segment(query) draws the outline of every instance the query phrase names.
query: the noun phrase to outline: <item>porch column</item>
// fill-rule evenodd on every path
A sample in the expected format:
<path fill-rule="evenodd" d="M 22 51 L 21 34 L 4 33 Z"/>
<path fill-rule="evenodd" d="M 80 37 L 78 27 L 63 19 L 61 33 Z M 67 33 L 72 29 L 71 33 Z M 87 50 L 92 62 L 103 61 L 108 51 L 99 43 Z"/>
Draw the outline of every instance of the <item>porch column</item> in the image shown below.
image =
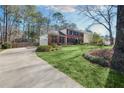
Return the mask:
<path fill-rule="evenodd" d="M 61 43 L 59 41 L 60 36 L 57 36 L 57 44 Z"/>
<path fill-rule="evenodd" d="M 52 44 L 51 43 L 51 35 L 48 34 L 48 45 Z"/>
<path fill-rule="evenodd" d="M 65 42 L 64 40 L 66 46 L 67 44 L 67 36 L 65 36 Z"/>

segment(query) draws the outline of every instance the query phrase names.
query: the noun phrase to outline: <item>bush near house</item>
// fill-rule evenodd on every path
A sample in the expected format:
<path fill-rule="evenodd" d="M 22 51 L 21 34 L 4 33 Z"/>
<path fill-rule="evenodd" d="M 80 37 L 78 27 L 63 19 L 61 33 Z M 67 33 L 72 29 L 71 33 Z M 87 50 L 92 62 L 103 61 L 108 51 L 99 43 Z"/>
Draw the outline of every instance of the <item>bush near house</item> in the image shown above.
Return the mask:
<path fill-rule="evenodd" d="M 7 49 L 12 47 L 13 46 L 9 43 L 5 43 L 1 45 L 2 50 L 3 49 Z"/>
<path fill-rule="evenodd" d="M 59 47 L 61 46 L 55 45 L 57 44 L 54 44 L 50 45 L 38 46 L 38 49 L 37 47 L 36 52 L 46 52 L 55 51 L 61 48 Z"/>
<path fill-rule="evenodd" d="M 46 45 L 42 46 L 38 46 L 36 50 L 38 52 L 49 52 L 52 48 L 52 46 L 49 46 Z"/>
<path fill-rule="evenodd" d="M 58 45 L 53 43 L 53 44 L 50 45 L 54 48 L 57 48 L 58 46 Z"/>
<path fill-rule="evenodd" d="M 58 45 L 56 44 L 51 44 L 52 48 L 51 51 L 58 50 Z"/>

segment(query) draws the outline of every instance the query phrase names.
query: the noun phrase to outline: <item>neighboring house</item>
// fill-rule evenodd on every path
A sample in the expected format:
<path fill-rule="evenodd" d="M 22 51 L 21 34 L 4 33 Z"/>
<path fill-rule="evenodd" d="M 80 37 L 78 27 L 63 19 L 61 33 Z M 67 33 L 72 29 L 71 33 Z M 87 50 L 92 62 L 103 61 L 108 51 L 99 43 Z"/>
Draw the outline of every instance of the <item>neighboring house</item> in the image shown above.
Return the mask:
<path fill-rule="evenodd" d="M 40 36 L 40 45 L 49 45 L 53 44 L 64 45 L 71 45 L 85 43 L 90 43 L 91 40 L 90 35 L 89 33 L 85 33 L 79 30 L 65 29 L 58 31 L 49 31 L 48 34 L 47 34 Z"/>
<path fill-rule="evenodd" d="M 108 36 L 103 37 L 105 36 L 101 37 L 103 38 L 103 44 L 105 45 L 109 45 L 107 46 L 111 45 L 110 37 Z M 115 43 L 116 37 L 115 39 L 113 36 L 113 46 Z"/>
<path fill-rule="evenodd" d="M 83 43 L 91 43 L 93 38 L 93 36 L 92 32 L 83 32 L 84 38 L 83 39 Z"/>
<path fill-rule="evenodd" d="M 106 38 L 105 37 L 103 41 L 104 45 L 111 45 L 110 39 Z M 115 38 L 113 38 L 113 41 L 115 45 Z"/>
<path fill-rule="evenodd" d="M 103 44 L 106 45 L 110 45 L 110 40 L 105 38 L 103 40 Z"/>

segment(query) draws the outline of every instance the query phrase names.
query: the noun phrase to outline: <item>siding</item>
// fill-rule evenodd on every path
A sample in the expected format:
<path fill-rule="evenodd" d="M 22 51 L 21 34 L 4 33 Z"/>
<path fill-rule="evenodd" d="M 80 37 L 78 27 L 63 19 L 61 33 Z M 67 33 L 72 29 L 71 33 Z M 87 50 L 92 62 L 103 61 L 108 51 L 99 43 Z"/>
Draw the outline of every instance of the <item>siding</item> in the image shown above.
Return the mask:
<path fill-rule="evenodd" d="M 83 39 L 84 42 L 82 43 L 91 43 L 93 35 L 90 33 L 84 33 L 84 41 Z"/>
<path fill-rule="evenodd" d="M 48 35 L 42 35 L 44 36 L 40 36 L 40 45 L 48 45 Z"/>

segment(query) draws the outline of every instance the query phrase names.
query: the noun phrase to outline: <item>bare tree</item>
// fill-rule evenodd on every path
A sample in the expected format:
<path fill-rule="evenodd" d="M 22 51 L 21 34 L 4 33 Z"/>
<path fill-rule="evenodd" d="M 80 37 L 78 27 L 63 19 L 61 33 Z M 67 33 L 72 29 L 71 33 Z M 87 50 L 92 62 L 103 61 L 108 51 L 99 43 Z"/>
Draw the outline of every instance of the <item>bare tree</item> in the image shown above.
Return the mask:
<path fill-rule="evenodd" d="M 112 46 L 114 42 L 113 40 L 113 36 L 112 31 L 113 33 L 112 29 L 114 25 L 113 22 L 114 16 L 116 15 L 116 11 L 114 10 L 115 6 L 85 6 L 81 7 L 83 6 L 78 6 L 77 9 L 82 13 L 89 18 L 93 20 L 93 22 L 90 26 L 98 24 L 103 25 L 101 26 L 105 27 L 105 29 L 109 32 L 110 42 Z"/>
<path fill-rule="evenodd" d="M 18 6 L 9 6 L 7 5 L 3 6 L 2 4 L 1 9 L 1 17 L 0 15 L 1 19 L 0 18 L 1 26 L 1 37 L 2 43 L 9 42 L 10 42 L 11 34 L 12 31 L 17 24 L 18 19 L 17 21 L 18 17 L 19 19 L 18 10 L 19 12 Z"/>
<path fill-rule="evenodd" d="M 7 37 L 8 39 L 7 35 L 8 31 L 8 20 L 7 22 L 8 18 L 8 6 L 6 5 L 4 6 L 2 6 L 3 12 L 3 25 L 4 23 L 3 28 L 3 36 L 4 40 L 3 38 L 4 42 L 7 42 Z"/>

